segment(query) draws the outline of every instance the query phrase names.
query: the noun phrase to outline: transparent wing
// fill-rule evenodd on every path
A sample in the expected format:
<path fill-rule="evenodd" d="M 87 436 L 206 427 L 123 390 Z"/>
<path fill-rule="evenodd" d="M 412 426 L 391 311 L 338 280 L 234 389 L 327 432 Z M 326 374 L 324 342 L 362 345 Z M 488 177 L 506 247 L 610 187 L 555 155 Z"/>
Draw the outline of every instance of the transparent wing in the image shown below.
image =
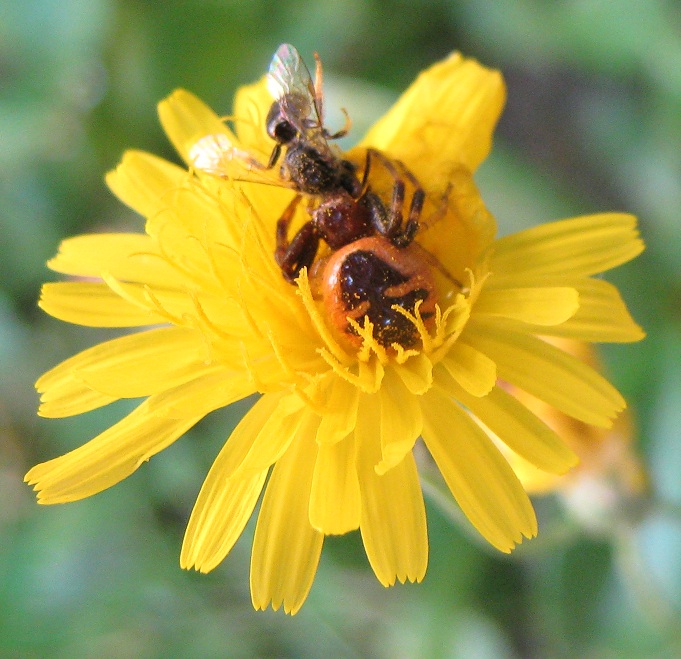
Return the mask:
<path fill-rule="evenodd" d="M 307 99 L 311 106 L 309 111 L 316 113 L 316 109 L 314 104 L 315 92 L 314 84 L 310 73 L 296 48 L 289 44 L 281 44 L 272 58 L 267 77 L 267 87 L 274 99 L 281 101 L 284 96 L 291 95 Z"/>
<path fill-rule="evenodd" d="M 268 89 L 274 98 L 279 104 L 281 113 L 298 131 L 304 140 L 315 145 L 321 152 L 328 152 L 328 144 L 324 136 L 320 111 L 316 101 L 315 88 L 310 72 L 295 47 L 289 44 L 281 44 L 275 53 L 269 68 L 267 79 Z"/>
<path fill-rule="evenodd" d="M 268 169 L 250 153 L 242 149 L 236 148 L 227 135 L 223 134 L 212 134 L 201 138 L 189 149 L 189 159 L 194 169 L 225 179 L 267 184 L 279 187 L 293 187 L 285 181 L 272 169 Z"/>

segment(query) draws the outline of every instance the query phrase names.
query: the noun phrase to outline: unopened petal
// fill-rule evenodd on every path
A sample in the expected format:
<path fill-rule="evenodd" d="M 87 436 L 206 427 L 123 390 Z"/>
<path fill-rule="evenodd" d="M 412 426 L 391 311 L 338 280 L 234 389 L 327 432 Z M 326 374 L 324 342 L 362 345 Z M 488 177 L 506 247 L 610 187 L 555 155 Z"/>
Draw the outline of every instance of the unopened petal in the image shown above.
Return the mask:
<path fill-rule="evenodd" d="M 479 397 L 487 395 L 496 384 L 497 376 L 496 363 L 483 353 L 462 341 L 457 341 L 442 361 L 441 365 L 462 388 L 473 396 Z"/>
<path fill-rule="evenodd" d="M 403 460 L 408 453 L 412 450 L 416 440 L 420 434 L 423 422 L 420 405 L 417 398 L 410 393 L 396 373 L 391 369 L 386 371 L 380 393 L 375 396 L 376 403 L 380 408 L 380 432 L 381 460 L 375 467 L 377 474 L 381 475 L 393 468 Z"/>
<path fill-rule="evenodd" d="M 327 397 L 317 436 L 318 444 L 328 444 L 336 442 L 346 437 L 355 426 L 359 396 L 359 389 L 340 377 L 333 377 L 327 388 Z"/>
<path fill-rule="evenodd" d="M 377 122 L 361 142 L 361 146 L 374 147 L 405 163 L 423 185 L 427 185 L 430 192 L 445 191 L 449 182 L 450 167 L 454 164 L 463 165 L 473 172 L 485 158 L 491 147 L 492 134 L 505 100 L 504 82 L 499 72 L 485 68 L 472 59 L 466 59 L 457 52 L 422 72 L 386 115 Z"/>

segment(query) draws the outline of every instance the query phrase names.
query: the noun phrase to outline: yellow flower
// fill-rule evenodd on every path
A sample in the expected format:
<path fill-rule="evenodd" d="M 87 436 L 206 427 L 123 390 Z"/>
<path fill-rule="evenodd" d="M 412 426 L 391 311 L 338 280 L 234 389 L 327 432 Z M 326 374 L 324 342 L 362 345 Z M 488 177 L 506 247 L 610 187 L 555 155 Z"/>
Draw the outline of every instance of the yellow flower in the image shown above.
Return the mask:
<path fill-rule="evenodd" d="M 606 428 L 626 405 L 620 394 L 597 372 L 536 336 L 567 336 L 589 341 L 634 341 L 643 337 L 614 287 L 591 276 L 628 261 L 643 249 L 632 216 L 611 213 L 565 220 L 494 240 L 495 224 L 472 181 L 472 173 L 487 155 L 505 93 L 501 75 L 455 53 L 420 75 L 393 108 L 346 157 L 362 167 L 367 147 L 378 149 L 413 172 L 429 195 L 417 241 L 436 281 L 439 303 L 430 325 L 415 307 L 398 312 L 416 328 L 416 346 L 385 345 L 376 339 L 369 320 L 353 324 L 360 346 L 339 338 L 304 269 L 295 285 L 286 282 L 273 258 L 276 222 L 294 195 L 290 190 L 217 177 L 184 169 L 143 152 L 128 152 L 106 181 L 119 198 L 146 218 L 146 234 L 87 235 L 66 240 L 49 266 L 59 273 L 99 279 L 45 284 L 40 306 L 55 318 L 87 326 L 151 327 L 91 348 L 65 361 L 38 379 L 42 416 L 59 417 L 83 413 L 121 398 L 147 397 L 134 412 L 84 446 L 33 468 L 26 476 L 45 505 L 73 501 L 97 493 L 121 480 L 212 411 L 255 393 L 262 394 L 228 439 L 205 480 L 189 522 L 181 554 L 181 566 L 207 572 L 222 561 L 240 535 L 265 487 L 255 532 L 251 566 L 251 590 L 254 607 L 298 611 L 311 587 L 325 536 L 359 529 L 368 558 L 381 584 L 422 580 L 426 570 L 428 547 L 424 504 L 412 448 L 421 436 L 463 512 L 489 542 L 504 553 L 537 532 L 535 513 L 521 484 L 491 438 L 493 433 L 515 452 L 542 470 L 564 474 L 577 460 L 561 438 L 497 382 L 512 383 L 580 421 Z M 208 134 L 266 163 L 273 147 L 263 127 L 271 101 L 263 81 L 238 92 L 232 117 L 234 131 L 191 93 L 178 90 L 160 104 L 161 123 L 183 159 L 192 164 L 191 147 Z M 301 204 L 295 224 L 304 221 L 307 212 Z M 369 183 L 381 190 L 378 172 Z"/>
<path fill-rule="evenodd" d="M 508 390 L 529 409 L 560 435 L 579 457 L 580 462 L 569 474 L 559 475 L 543 472 L 504 446 L 500 446 L 527 492 L 534 495 L 542 495 L 556 492 L 561 496 L 571 513 L 586 526 L 599 530 L 617 519 L 616 510 L 622 510 L 629 503 L 648 494 L 648 484 L 646 472 L 636 452 L 634 441 L 636 433 L 628 409 L 618 416 L 610 428 L 596 427 L 570 417 L 559 410 L 511 385 Z M 574 340 L 554 337 L 546 340 L 583 361 L 601 373 L 603 367 L 591 345 Z"/>

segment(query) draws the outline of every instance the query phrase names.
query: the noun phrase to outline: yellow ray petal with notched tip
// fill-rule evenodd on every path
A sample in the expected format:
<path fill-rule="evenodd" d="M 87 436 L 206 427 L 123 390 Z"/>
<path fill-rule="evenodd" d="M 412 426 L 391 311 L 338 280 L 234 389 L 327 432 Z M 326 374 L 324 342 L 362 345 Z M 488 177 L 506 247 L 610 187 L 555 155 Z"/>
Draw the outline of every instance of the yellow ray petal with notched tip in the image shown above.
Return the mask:
<path fill-rule="evenodd" d="M 552 281 L 564 283 L 577 292 L 579 296 L 579 307 L 576 313 L 563 323 L 553 326 L 546 326 L 513 320 L 499 318 L 497 322 L 500 333 L 507 330 L 569 338 L 593 342 L 633 342 L 645 338 L 645 332 L 632 318 L 617 288 L 604 280 L 591 278 L 545 277 L 524 277 L 522 281 L 528 285 L 537 284 L 541 278 L 547 285 Z"/>
<path fill-rule="evenodd" d="M 51 504 L 71 502 L 93 495 L 117 483 L 127 477 L 152 456 L 166 448 L 202 418 L 204 414 L 182 419 L 173 419 L 156 415 L 149 411 L 149 401 L 145 401 L 133 412 L 116 424 L 82 446 L 64 455 L 33 467 L 26 475 L 25 479 L 38 493 L 38 503 Z"/>
<path fill-rule="evenodd" d="M 438 386 L 452 398 L 458 400 L 503 442 L 518 454 L 542 470 L 557 474 L 565 473 L 578 462 L 577 456 L 555 432 L 519 401 L 499 387 L 492 389 L 486 396 L 480 397 L 472 396 L 455 383 L 439 377 Z"/>
<path fill-rule="evenodd" d="M 283 416 L 282 396 L 278 394 L 262 396 L 238 424 L 216 458 L 203 484 L 190 518 L 183 544 L 181 555 L 181 566 L 188 569 L 193 567 L 202 572 L 208 572 L 223 560 L 238 538 L 251 515 L 261 491 L 270 465 L 278 456 L 274 455 L 268 460 L 261 458 L 265 466 L 248 469 L 243 467 L 260 434 L 275 435 L 275 439 L 289 445 L 300 422 L 296 415 L 296 424 L 285 432 L 282 426 Z M 272 425 L 272 420 L 279 423 L 278 429 Z"/>
<path fill-rule="evenodd" d="M 106 175 L 106 182 L 110 189 L 121 201 L 144 217 L 150 218 L 171 206 L 165 196 L 171 191 L 182 187 L 189 178 L 187 171 L 157 156 L 138 150 L 128 150 L 124 155 L 118 166 Z"/>
<path fill-rule="evenodd" d="M 408 452 L 403 461 L 381 476 L 376 473 L 375 466 L 381 458 L 377 439 L 380 435 L 380 411 L 371 405 L 372 398 L 364 395 L 360 405 L 360 413 L 355 431 L 355 437 L 358 447 L 358 472 L 362 505 L 360 527 L 362 538 L 367 556 L 378 579 L 385 587 L 394 585 L 395 581 L 421 581 L 425 574 L 428 558 L 428 544 L 424 503 L 413 455 Z"/>
<path fill-rule="evenodd" d="M 161 392 L 194 377 L 196 366 L 206 357 L 205 349 L 195 331 L 179 328 L 161 328 L 122 337 L 99 344 L 66 360 L 40 377 L 36 383 L 36 388 L 41 395 L 41 406 L 39 413 L 44 416 L 69 416 L 63 411 L 68 411 L 72 414 L 94 409 L 97 405 L 73 412 L 74 397 L 90 405 L 99 399 L 101 406 L 116 399 L 141 397 Z"/>
<path fill-rule="evenodd" d="M 513 471 L 486 433 L 450 398 L 434 389 L 423 397 L 424 417 L 423 439 L 452 493 L 469 520 L 488 541 L 499 550 L 508 553 L 525 537 L 534 537 L 537 532 L 536 518 L 530 501 Z"/>
<path fill-rule="evenodd" d="M 264 485 L 268 469 L 240 478 L 233 479 L 223 475 L 215 463 L 207 475 L 192 512 L 185 534 L 180 557 L 180 566 L 185 569 L 193 568 L 203 573 L 210 572 L 226 557 L 241 534 L 251 516 Z"/>
<path fill-rule="evenodd" d="M 595 370 L 568 354 L 535 337 L 509 331 L 502 334 L 498 332 L 497 324 L 476 319 L 471 321 L 466 329 L 465 340 L 496 362 L 499 377 L 521 388 L 569 415 L 590 424 L 602 427 L 611 427 L 613 418 L 627 406 L 619 392 Z"/>
<path fill-rule="evenodd" d="M 574 277 L 583 277 L 603 272 L 627 262 L 642 252 L 644 245 L 636 228 L 637 221 L 634 216 L 618 213 L 602 213 L 543 224 L 499 239 L 495 241 L 489 269 L 501 280 L 526 275 L 566 275 Z"/>
<path fill-rule="evenodd" d="M 303 412 L 304 419 L 300 429 L 289 449 L 275 465 L 268 483 L 256 526 L 253 543 L 250 576 L 252 602 L 255 610 L 266 609 L 270 604 L 275 611 L 283 605 L 285 613 L 295 614 L 303 603 L 312 585 L 323 543 L 323 534 L 312 527 L 309 518 L 310 490 L 318 448 L 315 439 L 319 418 L 311 412 Z"/>

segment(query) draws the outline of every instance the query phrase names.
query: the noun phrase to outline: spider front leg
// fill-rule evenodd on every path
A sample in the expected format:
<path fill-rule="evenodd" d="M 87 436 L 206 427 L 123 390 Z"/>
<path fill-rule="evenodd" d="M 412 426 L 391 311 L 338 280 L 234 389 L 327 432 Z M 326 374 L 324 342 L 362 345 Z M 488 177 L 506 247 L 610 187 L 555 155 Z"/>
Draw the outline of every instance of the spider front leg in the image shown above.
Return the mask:
<path fill-rule="evenodd" d="M 312 264 L 316 255 L 320 240 L 316 227 L 312 221 L 306 222 L 289 243 L 288 236 L 288 230 L 296 209 L 301 199 L 301 195 L 296 195 L 277 222 L 275 260 L 281 269 L 284 277 L 288 282 L 293 283 L 303 267 L 309 268 Z"/>
<path fill-rule="evenodd" d="M 386 237 L 397 247 L 404 247 L 412 242 L 419 228 L 419 222 L 425 200 L 425 192 L 414 175 L 401 163 L 402 175 L 398 170 L 394 163 L 379 151 L 370 148 L 367 152 L 367 163 L 365 171 L 365 180 L 370 166 L 370 156 L 379 159 L 393 179 L 393 190 L 391 203 L 389 209 L 383 209 L 383 213 L 374 207 L 372 211 L 374 225 L 379 232 Z M 404 178 L 407 178 L 414 188 L 406 221 L 404 221 L 403 212 L 405 193 L 406 188 Z"/>

